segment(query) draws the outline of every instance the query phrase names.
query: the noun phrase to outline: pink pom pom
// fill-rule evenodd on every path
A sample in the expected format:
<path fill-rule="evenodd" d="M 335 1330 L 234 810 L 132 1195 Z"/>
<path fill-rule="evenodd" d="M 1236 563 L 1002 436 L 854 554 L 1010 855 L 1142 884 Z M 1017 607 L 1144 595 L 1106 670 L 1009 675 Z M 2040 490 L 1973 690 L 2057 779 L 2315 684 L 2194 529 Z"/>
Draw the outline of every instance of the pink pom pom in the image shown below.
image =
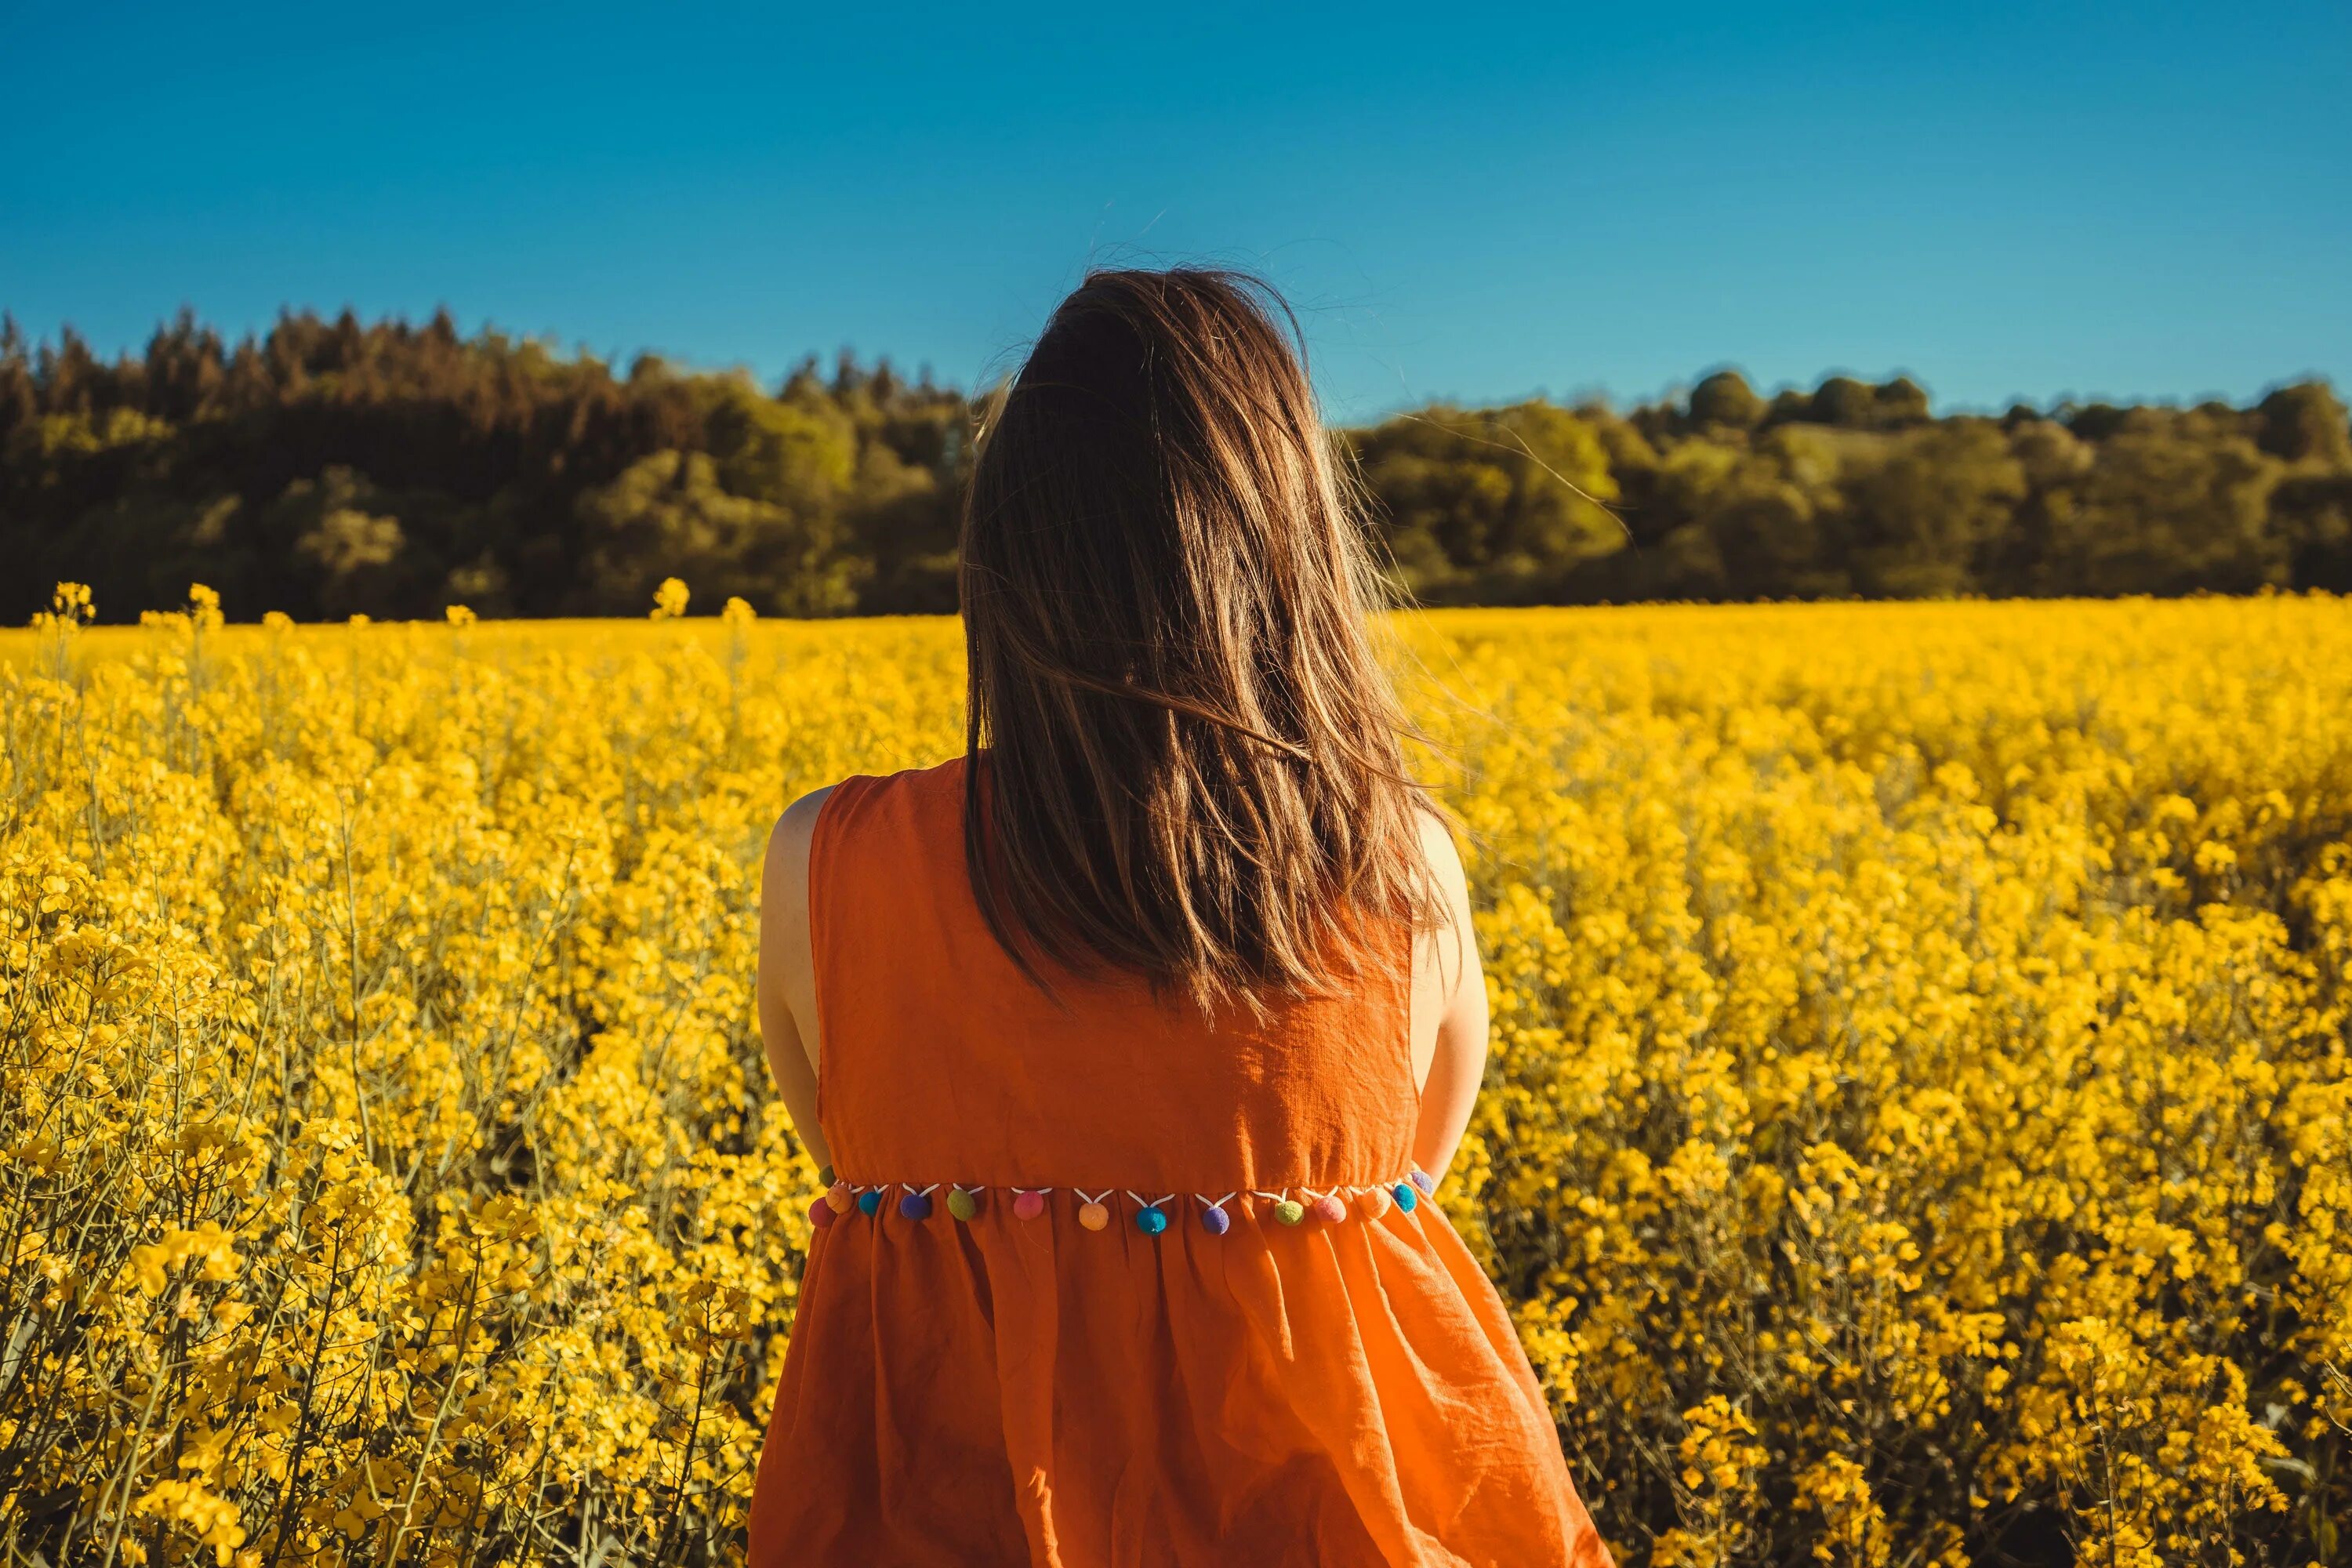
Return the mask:
<path fill-rule="evenodd" d="M 811 1205 L 810 1216 L 816 1228 L 823 1228 L 831 1225 L 836 1217 L 835 1212 L 822 1197 Z"/>
<path fill-rule="evenodd" d="M 1034 1220 L 1044 1213 L 1045 1205 L 1043 1194 L 1034 1192 L 1025 1192 L 1018 1194 L 1013 1205 L 1013 1211 L 1016 1217 L 1024 1220 Z"/>
<path fill-rule="evenodd" d="M 1336 1222 L 1344 1219 L 1346 1213 L 1345 1206 L 1336 1194 L 1327 1194 L 1318 1200 L 1314 1206 L 1314 1211 L 1318 1216 L 1326 1221 Z"/>

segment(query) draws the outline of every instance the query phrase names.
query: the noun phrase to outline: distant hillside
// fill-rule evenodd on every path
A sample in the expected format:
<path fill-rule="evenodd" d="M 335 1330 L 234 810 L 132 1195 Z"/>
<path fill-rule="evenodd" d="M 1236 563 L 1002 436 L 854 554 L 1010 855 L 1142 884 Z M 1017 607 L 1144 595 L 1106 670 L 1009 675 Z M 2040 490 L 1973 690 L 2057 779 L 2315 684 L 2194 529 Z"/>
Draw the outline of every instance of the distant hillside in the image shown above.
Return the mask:
<path fill-rule="evenodd" d="M 827 373 L 812 359 L 771 390 L 740 374 L 688 374 L 645 356 L 625 371 L 489 332 L 464 338 L 445 313 L 422 325 L 299 314 L 233 346 L 184 313 L 136 355 L 105 363 L 72 332 L 37 347 L 0 323 L 0 618 L 21 623 L 63 578 L 91 584 L 103 619 L 181 602 L 192 580 L 215 587 L 232 618 L 436 616 L 450 602 L 492 616 L 638 614 L 663 576 L 683 576 L 704 605 L 739 595 L 770 615 L 952 610 L 955 511 L 971 451 L 968 395 L 845 356 Z M 1767 399 L 1727 371 L 1701 380 L 1686 399 L 1630 410 L 1533 402 L 1482 411 L 1433 406 L 1344 435 L 1403 585 L 1427 602 L 1524 604 L 1644 599 L 2243 592 L 2263 587 L 2352 589 L 2352 437 L 2344 406 L 2323 383 L 2284 386 L 2252 406 L 2013 408 L 2001 417 L 1934 416 L 1919 385 L 1837 379 Z"/>

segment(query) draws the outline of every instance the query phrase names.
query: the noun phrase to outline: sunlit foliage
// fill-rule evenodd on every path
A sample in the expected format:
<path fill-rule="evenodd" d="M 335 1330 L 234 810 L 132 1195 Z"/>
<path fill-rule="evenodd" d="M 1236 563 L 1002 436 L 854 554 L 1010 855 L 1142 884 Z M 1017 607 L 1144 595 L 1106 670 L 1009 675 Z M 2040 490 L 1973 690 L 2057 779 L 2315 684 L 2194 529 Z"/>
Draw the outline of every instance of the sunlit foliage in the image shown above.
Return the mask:
<path fill-rule="evenodd" d="M 844 353 L 827 374 L 809 360 L 772 385 L 639 357 L 625 367 L 487 329 L 463 336 L 449 317 L 363 323 L 347 311 L 331 321 L 295 311 L 233 344 L 184 312 L 134 353 L 106 361 L 70 329 L 37 346 L 0 312 L 0 617 L 20 621 L 60 576 L 92 584 L 108 619 L 176 597 L 192 576 L 215 586 L 231 617 L 434 616 L 452 599 L 491 617 L 631 614 L 673 573 L 716 600 L 739 596 L 764 616 L 953 611 L 959 512 L 985 401 Z M 1622 411 L 1601 400 L 1404 410 L 1336 437 L 1402 584 L 1427 604 L 1531 605 L 1813 598 L 2352 591 L 2352 424 L 2326 382 L 2283 385 L 2244 406 L 2076 404 L 1934 416 L 1927 391 L 1906 377 L 1874 385 L 1843 375 L 1767 397 L 1725 369 L 1681 394 Z"/>

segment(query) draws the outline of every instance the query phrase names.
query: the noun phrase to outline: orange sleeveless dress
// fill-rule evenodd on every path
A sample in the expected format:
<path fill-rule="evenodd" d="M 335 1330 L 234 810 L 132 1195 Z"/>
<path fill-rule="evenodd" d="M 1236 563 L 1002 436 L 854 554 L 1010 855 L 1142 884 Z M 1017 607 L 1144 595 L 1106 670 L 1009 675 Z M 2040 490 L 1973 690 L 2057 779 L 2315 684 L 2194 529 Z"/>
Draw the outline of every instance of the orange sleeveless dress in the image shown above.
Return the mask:
<path fill-rule="evenodd" d="M 1022 977 L 985 927 L 964 869 L 961 758 L 932 768 L 847 779 L 825 801 L 814 832 L 809 889 L 819 1020 L 819 1114 L 840 1178 L 819 1214 L 751 1507 L 749 1553 L 754 1568 L 1034 1564 L 1074 1568 L 1608 1563 L 1570 1480 L 1546 1404 L 1496 1293 L 1410 1168 L 1417 1097 L 1408 1037 L 1412 937 L 1398 927 L 1392 961 L 1349 999 L 1287 1004 L 1265 1023 L 1205 1024 L 1189 1004 L 1154 1005 L 1141 981 L 1057 979 L 1066 1013 Z"/>

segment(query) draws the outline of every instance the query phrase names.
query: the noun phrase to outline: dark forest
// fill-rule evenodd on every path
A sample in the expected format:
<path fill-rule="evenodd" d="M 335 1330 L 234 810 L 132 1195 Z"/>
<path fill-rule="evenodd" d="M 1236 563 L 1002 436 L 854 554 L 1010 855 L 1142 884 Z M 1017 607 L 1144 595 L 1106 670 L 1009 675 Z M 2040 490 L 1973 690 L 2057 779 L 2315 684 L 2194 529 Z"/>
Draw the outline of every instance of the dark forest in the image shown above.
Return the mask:
<path fill-rule="evenodd" d="M 0 325 L 0 616 L 20 625 L 63 579 L 89 583 L 106 620 L 182 602 L 192 581 L 214 586 L 232 619 L 436 616 L 452 603 L 490 616 L 639 615 L 664 576 L 685 578 L 701 606 L 740 595 L 764 615 L 823 616 L 953 610 L 956 514 L 979 405 L 971 395 L 845 353 L 829 367 L 811 358 L 772 387 L 641 356 L 625 369 L 489 331 L 464 336 L 445 313 L 423 324 L 292 314 L 234 345 L 184 312 L 137 353 L 106 361 L 68 330 L 52 345 Z M 2283 385 L 2250 406 L 2019 405 L 1997 416 L 1935 415 L 1920 384 L 1838 378 L 1768 396 L 1723 370 L 1675 398 L 1622 411 L 1599 404 L 1421 408 L 1339 437 L 1402 589 L 1425 604 L 1536 604 L 1773 598 L 2167 595 L 2352 587 L 2352 437 L 2344 406 L 2324 383 Z"/>

